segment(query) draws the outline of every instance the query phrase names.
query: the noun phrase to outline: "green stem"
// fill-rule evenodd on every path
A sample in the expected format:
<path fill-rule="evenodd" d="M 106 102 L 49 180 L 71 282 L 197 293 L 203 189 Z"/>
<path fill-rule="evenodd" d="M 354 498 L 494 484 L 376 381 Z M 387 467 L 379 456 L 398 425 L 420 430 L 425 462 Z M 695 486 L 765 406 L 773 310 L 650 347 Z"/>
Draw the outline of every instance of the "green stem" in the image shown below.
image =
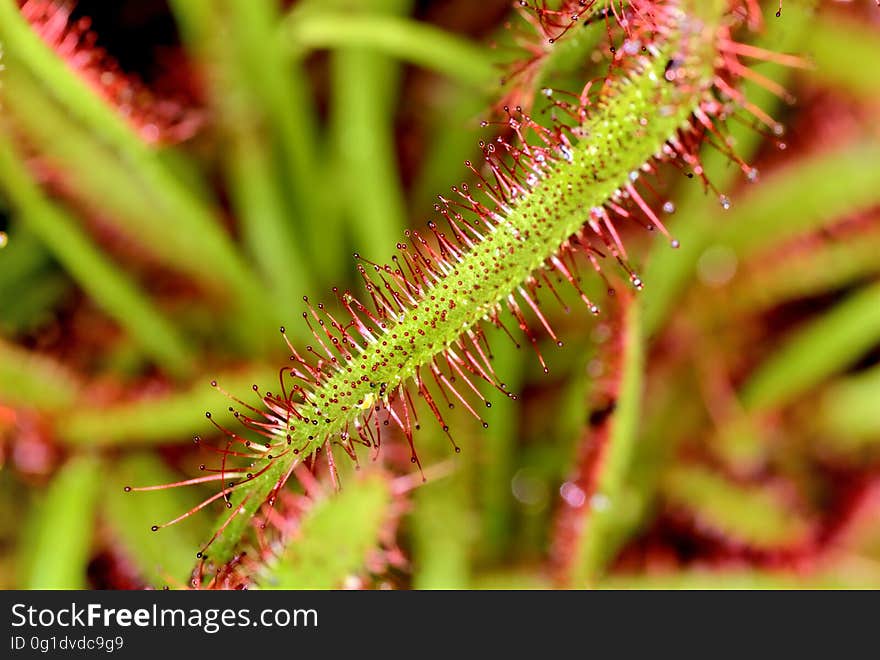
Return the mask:
<path fill-rule="evenodd" d="M 328 437 L 341 432 L 362 414 L 364 403 L 375 402 L 380 391 L 392 392 L 414 377 L 419 369 L 456 343 L 464 329 L 474 328 L 491 315 L 580 228 L 591 208 L 602 206 L 680 130 L 690 125 L 688 121 L 714 79 L 715 28 L 724 14 L 726 2 L 698 3 L 694 0 L 684 5 L 702 18 L 702 30 L 670 31 L 667 41 L 657 43 L 657 57 L 645 59 L 642 67 L 628 74 L 627 82 L 610 83 L 594 113 L 581 128 L 588 137 L 572 145 L 571 153 L 553 166 L 518 201 L 511 204 L 503 221 L 441 274 L 437 282 L 401 318 L 386 320 L 386 334 L 368 345 L 364 352 L 320 384 L 316 399 L 322 406 L 310 412 L 317 424 L 301 423 L 277 430 L 280 435 L 290 433 L 290 444 L 300 452 L 274 458 L 262 475 L 234 493 L 232 519 L 210 551 L 214 562 L 225 562 L 249 524 L 250 517 L 301 457 L 310 454 Z M 688 52 L 687 82 L 680 85 L 664 81 L 667 62 L 681 52 Z M 363 379 L 350 376 L 348 371 L 369 376 Z"/>
<path fill-rule="evenodd" d="M 583 507 L 583 518 L 574 551 L 571 569 L 567 577 L 568 586 L 579 588 L 594 584 L 620 546 L 634 520 L 639 517 L 639 500 L 628 489 L 626 481 L 631 465 L 638 433 L 643 394 L 645 349 L 639 299 L 626 302 L 623 312 L 622 364 L 620 389 L 601 457 L 601 469 L 593 492 L 587 494 L 588 498 Z"/>

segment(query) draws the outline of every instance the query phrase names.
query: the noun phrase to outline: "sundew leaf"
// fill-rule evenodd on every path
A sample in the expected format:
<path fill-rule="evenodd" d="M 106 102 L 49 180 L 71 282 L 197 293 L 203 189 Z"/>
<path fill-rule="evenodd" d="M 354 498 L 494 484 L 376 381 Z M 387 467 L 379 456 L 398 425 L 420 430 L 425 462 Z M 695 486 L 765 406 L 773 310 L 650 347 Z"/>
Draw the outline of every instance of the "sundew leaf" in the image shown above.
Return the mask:
<path fill-rule="evenodd" d="M 558 125 L 547 128 L 525 114 L 511 111 L 509 127 L 543 142 L 541 147 L 524 141 L 505 145 L 503 140 L 484 145 L 485 156 L 507 202 L 493 201 L 494 188 L 484 187 L 488 207 L 471 196 L 471 188 L 458 189 L 466 203 L 441 198 L 435 210 L 449 225 L 448 232 L 434 221 L 428 227 L 441 243 L 441 254 L 426 255 L 428 243 L 413 232 L 407 245 L 401 244 L 397 270 L 360 259 L 359 266 L 374 304 L 375 314 L 349 292 L 337 290 L 338 302 L 347 309 L 346 326 L 321 317 L 324 307 L 310 307 L 317 344 L 332 343 L 335 353 L 317 369 L 291 346 L 291 353 L 309 388 L 322 389 L 305 398 L 264 398 L 273 428 L 260 427 L 265 436 L 278 439 L 280 448 L 252 479 L 229 487 L 231 509 L 217 525 L 217 535 L 208 541 L 214 561 L 229 560 L 253 513 L 273 490 L 283 484 L 296 462 L 334 436 L 350 443 L 352 425 L 359 424 L 365 413 L 394 415 L 393 404 L 404 405 L 409 385 L 428 402 L 429 388 L 422 379 L 435 360 L 454 360 L 451 351 L 458 341 L 475 341 L 485 319 L 500 326 L 499 316 L 505 305 L 536 349 L 538 344 L 522 309 L 534 311 L 558 346 L 562 345 L 525 289 L 539 286 L 534 277 L 553 269 L 577 289 L 579 285 L 557 255 L 566 256 L 585 231 L 598 233 L 614 251 L 613 240 L 600 226 L 624 189 L 634 210 L 662 231 L 662 223 L 637 191 L 638 171 L 665 153 L 672 159 L 678 152 L 666 143 L 682 132 L 692 136 L 691 115 L 700 109 L 718 76 L 715 67 L 719 23 L 726 10 L 726 2 L 708 3 L 688 2 L 687 8 L 700 18 L 698 30 L 685 30 L 673 17 L 673 8 L 662 16 L 671 25 L 649 57 L 632 48 L 624 80 L 609 80 L 593 115 L 588 111 L 574 143 Z M 688 65 L 673 76 L 666 71 L 671 56 L 683 48 L 689 52 Z M 479 231 L 467 221 L 470 231 L 455 218 L 461 205 L 472 214 Z M 659 35 L 651 18 L 644 27 L 645 39 Z M 398 424 L 412 442 L 411 415 Z M 457 390 L 448 391 L 485 424 Z M 346 328 L 356 328 L 362 338 L 352 344 Z M 640 289 L 641 279 L 630 270 L 630 285 Z M 436 405 L 431 411 L 442 426 L 447 427 Z M 599 307 L 584 297 L 587 309 L 597 314 Z M 458 382 L 469 382 L 458 365 Z M 434 374 L 439 388 L 447 376 Z M 359 314 L 380 328 L 368 328 Z M 508 152 L 517 163 L 502 162 Z M 585 213 L 594 221 L 585 230 Z M 655 113 L 658 103 L 669 111 Z M 487 376 L 487 381 L 501 388 L 500 383 Z M 413 445 L 411 460 L 419 462 Z M 322 401 L 320 407 L 307 402 Z"/>
<path fill-rule="evenodd" d="M 217 210 L 187 186 L 163 160 L 155 149 L 145 143 L 119 112 L 93 91 L 82 78 L 32 30 L 13 0 L 0 0 L 0 36 L 10 60 L 19 63 L 49 92 L 53 100 L 115 152 L 133 170 L 161 206 L 161 217 L 174 218 L 176 231 L 186 231 L 205 253 L 210 255 L 211 271 L 228 285 L 231 299 L 249 323 L 242 332 L 252 346 L 262 348 L 266 335 L 258 329 L 276 316 L 273 309 L 258 285 L 254 275 L 222 228 Z"/>
<path fill-rule="evenodd" d="M 75 219 L 47 198 L 33 180 L 27 174 L 22 159 L 6 136 L 0 135 L 0 183 L 5 189 L 22 220 L 41 239 L 84 290 L 136 339 L 155 360 L 176 374 L 185 373 L 190 367 L 190 354 L 186 342 L 174 326 L 170 323 L 131 279 L 106 257 L 81 229 Z"/>
<path fill-rule="evenodd" d="M 872 284 L 855 292 L 826 312 L 797 330 L 762 364 L 755 370 L 741 389 L 740 399 L 748 411 L 759 411 L 787 404 L 800 394 L 819 384 L 822 380 L 851 365 L 868 350 L 880 342 L 880 284 Z"/>
<path fill-rule="evenodd" d="M 10 119 L 9 129 L 25 136 L 29 145 L 37 149 L 52 166 L 64 172 L 64 181 L 73 199 L 91 209 L 99 209 L 103 218 L 122 234 L 134 241 L 144 253 L 176 271 L 192 278 L 208 290 L 218 293 L 218 275 L 204 266 L 212 259 L 188 230 L 178 222 L 175 231 L 168 231 L 172 223 L 162 216 L 163 210 L 155 195 L 138 180 L 137 171 L 130 168 L 102 144 L 95 141 L 91 133 L 73 121 L 67 113 L 42 92 L 36 82 L 19 66 L 9 63 L 9 69 L 4 75 L 4 110 Z M 82 162 L 88 162 L 90 167 L 82 167 Z"/>
<path fill-rule="evenodd" d="M 363 572 L 370 552 L 379 548 L 381 528 L 388 516 L 391 503 L 391 493 L 388 481 L 379 475 L 369 475 L 360 479 L 350 479 L 339 493 L 320 500 L 307 512 L 294 538 L 288 542 L 276 560 L 270 561 L 258 580 L 260 588 L 285 590 L 296 589 L 333 589 L 343 587 L 346 576 Z"/>
<path fill-rule="evenodd" d="M 598 472 L 592 492 L 583 492 L 584 498 L 576 514 L 582 519 L 573 525 L 577 531 L 566 579 L 570 586 L 581 587 L 593 584 L 600 577 L 626 537 L 632 523 L 640 514 L 640 503 L 628 484 L 627 474 L 631 467 L 639 432 L 644 384 L 644 371 L 645 350 L 640 300 L 636 298 L 624 304 L 621 348 L 622 352 L 620 380 L 613 414 L 595 432 L 606 436 L 593 440 L 603 444 L 596 462 Z"/>
<path fill-rule="evenodd" d="M 838 291 L 880 275 L 880 263 L 876 257 L 880 249 L 880 225 L 875 221 L 863 231 L 847 232 L 842 236 L 818 237 L 807 245 L 781 246 L 785 253 L 785 259 L 774 259 L 772 250 L 766 253 L 760 251 L 748 261 L 744 276 L 736 278 L 731 284 L 728 304 L 732 303 L 737 309 L 752 312 L 774 306 L 787 301 L 815 296 L 832 291 Z"/>
<path fill-rule="evenodd" d="M 743 195 L 714 239 L 719 243 L 729 247 L 742 257 L 760 249 L 765 249 L 779 242 L 815 229 L 844 215 L 869 208 L 880 200 L 880 173 L 875 165 L 880 159 L 880 144 L 874 142 L 859 143 L 800 160 L 770 177 L 747 195 Z"/>
<path fill-rule="evenodd" d="M 681 249 L 674 253 L 656 248 L 652 253 L 645 272 L 645 320 L 646 334 L 651 337 L 661 328 L 679 299 L 691 283 L 700 257 L 719 229 L 720 221 L 718 207 L 714 200 L 707 198 L 699 186 L 693 185 L 690 190 L 682 192 L 673 229 L 681 244 Z M 808 42 L 816 0 L 802 0 L 788 3 L 784 21 L 771 21 L 755 40 L 755 45 L 778 52 L 800 52 L 804 44 Z M 706 148 L 703 155 L 703 165 L 714 185 L 724 190 L 733 184 L 735 173 L 724 156 L 716 150 Z M 746 126 L 733 124 L 728 127 L 740 158 L 750 160 L 763 142 L 763 135 Z M 782 103 L 768 91 L 755 83 L 746 82 L 743 89 L 750 101 L 771 114 L 775 113 Z M 775 63 L 765 62 L 754 66 L 757 72 L 778 83 L 783 83 L 791 77 L 792 71 Z M 733 210 L 738 206 L 739 200 L 734 200 Z"/>
<path fill-rule="evenodd" d="M 699 466 L 688 466 L 680 465 L 670 469 L 665 476 L 662 493 L 668 505 L 676 509 L 685 511 L 701 526 L 709 528 L 728 541 L 747 545 L 755 549 L 768 550 L 794 547 L 809 540 L 812 533 L 811 525 L 782 503 L 777 495 L 764 486 L 743 486 L 735 484 L 713 471 Z"/>
<path fill-rule="evenodd" d="M 23 568 L 20 586 L 26 589 L 82 589 L 87 586 L 86 569 L 90 551 L 103 464 L 95 457 L 78 457 L 69 461 L 53 479 L 42 501 L 31 514 L 30 527 L 24 536 L 21 548 Z"/>

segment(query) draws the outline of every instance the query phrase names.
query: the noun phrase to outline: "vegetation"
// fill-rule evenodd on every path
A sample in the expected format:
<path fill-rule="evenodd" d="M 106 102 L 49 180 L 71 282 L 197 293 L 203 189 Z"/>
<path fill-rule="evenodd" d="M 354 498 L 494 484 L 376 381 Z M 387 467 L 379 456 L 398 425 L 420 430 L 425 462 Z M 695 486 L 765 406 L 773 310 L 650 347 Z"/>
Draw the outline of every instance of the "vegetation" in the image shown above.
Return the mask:
<path fill-rule="evenodd" d="M 0 1 L 3 61 L 0 120 L 0 332 L 0 575 L 3 587 L 216 588 L 877 587 L 880 581 L 877 535 L 880 308 L 875 259 L 880 205 L 878 77 L 862 64 L 880 57 L 880 19 L 874 3 L 786 2 L 780 13 L 753 0 L 660 0 L 467 3 L 396 0 L 122 2 L 112 10 L 96 2 Z"/>

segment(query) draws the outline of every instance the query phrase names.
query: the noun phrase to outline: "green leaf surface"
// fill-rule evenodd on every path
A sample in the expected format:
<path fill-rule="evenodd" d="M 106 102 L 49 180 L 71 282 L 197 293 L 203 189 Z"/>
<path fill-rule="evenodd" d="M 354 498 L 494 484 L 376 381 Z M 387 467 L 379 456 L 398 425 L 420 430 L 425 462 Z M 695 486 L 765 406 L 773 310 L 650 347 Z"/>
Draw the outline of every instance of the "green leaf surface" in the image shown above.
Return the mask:
<path fill-rule="evenodd" d="M 876 67 L 866 65 L 866 63 L 880 61 L 880 42 L 875 28 L 843 15 L 831 14 L 821 16 L 815 23 L 810 32 L 810 37 L 806 51 L 816 68 L 814 74 L 820 81 L 839 87 L 870 102 L 874 100 L 880 90 L 880 70 Z"/>
<path fill-rule="evenodd" d="M 287 543 L 279 557 L 266 568 L 260 580 L 260 587 L 266 589 L 336 589 L 343 586 L 346 576 L 363 572 L 370 552 L 379 548 L 381 528 L 389 513 L 391 494 L 387 479 L 377 475 L 370 475 L 360 479 L 350 480 L 340 492 L 320 500 L 306 513 L 294 538 Z"/>
<path fill-rule="evenodd" d="M 825 313 L 797 330 L 762 364 L 755 371 L 743 386 L 740 398 L 746 409 L 752 411 L 764 410 L 790 402 L 797 396 L 816 386 L 824 379 L 850 366 L 867 351 L 880 342 L 880 284 L 873 284 L 857 291 Z"/>
<path fill-rule="evenodd" d="M 9 142 L 0 135 L 0 184 L 10 197 L 21 219 L 45 244 L 79 284 L 160 363 L 173 372 L 184 373 L 190 368 L 190 352 L 184 339 L 130 278 L 111 262 L 79 227 L 75 219 L 47 198 L 27 174 L 22 160 Z"/>
<path fill-rule="evenodd" d="M 880 369 L 876 367 L 855 376 L 837 381 L 828 386 L 820 397 L 818 406 L 811 411 L 810 419 L 814 420 L 824 439 L 822 444 L 835 450 L 853 454 L 868 449 L 877 449 L 880 444 Z"/>
<path fill-rule="evenodd" d="M 718 229 L 715 240 L 743 256 L 820 227 L 845 215 L 870 208 L 880 200 L 880 172 L 875 165 L 880 159 L 880 143 L 869 142 L 847 145 L 832 151 L 801 159 L 765 180 L 762 185 L 752 188 L 750 194 L 743 196 Z"/>
<path fill-rule="evenodd" d="M 679 465 L 669 470 L 664 481 L 662 493 L 669 505 L 677 509 L 685 511 L 696 520 L 699 525 L 706 526 L 730 541 L 742 543 L 757 549 L 768 550 L 791 547 L 809 541 L 812 531 L 810 524 L 783 503 L 778 494 L 763 486 L 741 486 L 729 481 L 714 471 L 698 466 Z"/>
<path fill-rule="evenodd" d="M 87 586 L 86 569 L 91 550 L 94 521 L 100 487 L 102 465 L 97 459 L 90 457 L 79 457 L 69 461 L 53 479 L 42 501 L 32 513 L 31 527 L 25 537 L 26 541 L 22 549 L 27 555 L 23 562 L 25 566 L 21 576 L 21 587 L 28 589 L 82 589 Z"/>
<path fill-rule="evenodd" d="M 624 309 L 621 379 L 618 396 L 603 450 L 595 491 L 588 494 L 580 514 L 581 520 L 575 548 L 572 553 L 572 566 L 568 580 L 570 586 L 581 587 L 594 583 L 602 574 L 625 538 L 631 521 L 639 516 L 638 502 L 627 483 L 627 473 L 631 467 L 639 432 L 644 382 L 645 340 L 640 300 L 637 298 L 626 303 Z"/>

